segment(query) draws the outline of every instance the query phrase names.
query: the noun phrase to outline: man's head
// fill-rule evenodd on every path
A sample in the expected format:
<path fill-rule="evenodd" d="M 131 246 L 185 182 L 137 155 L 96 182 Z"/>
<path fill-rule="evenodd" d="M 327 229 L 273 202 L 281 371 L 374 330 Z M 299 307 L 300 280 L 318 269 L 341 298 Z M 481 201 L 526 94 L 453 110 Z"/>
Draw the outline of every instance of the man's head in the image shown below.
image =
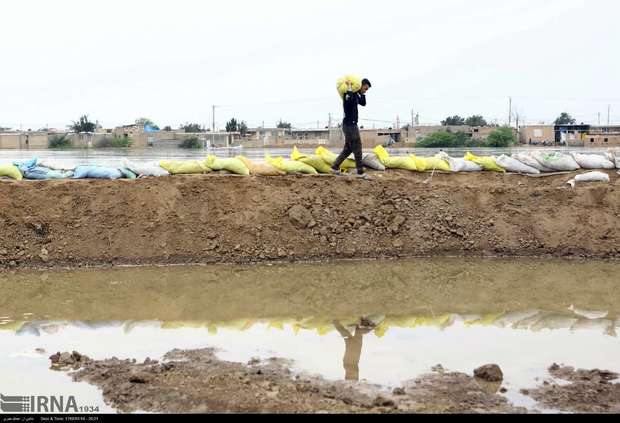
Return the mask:
<path fill-rule="evenodd" d="M 361 95 L 362 94 L 365 94 L 368 90 L 368 89 L 372 87 L 372 85 L 368 79 L 363 79 L 362 82 L 362 86 L 360 90 Z"/>

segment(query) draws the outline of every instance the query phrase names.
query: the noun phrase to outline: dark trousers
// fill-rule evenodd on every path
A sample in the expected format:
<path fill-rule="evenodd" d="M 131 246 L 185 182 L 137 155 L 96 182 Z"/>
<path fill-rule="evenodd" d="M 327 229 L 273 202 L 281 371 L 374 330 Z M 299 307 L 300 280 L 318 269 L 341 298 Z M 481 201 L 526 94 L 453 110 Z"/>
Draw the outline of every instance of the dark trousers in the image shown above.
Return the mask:
<path fill-rule="evenodd" d="M 364 174 L 363 157 L 362 143 L 358 126 L 354 124 L 350 125 L 343 125 L 343 130 L 345 137 L 345 145 L 343 151 L 337 159 L 333 166 L 333 170 L 339 170 L 343 162 L 353 153 L 355 158 L 358 175 Z"/>

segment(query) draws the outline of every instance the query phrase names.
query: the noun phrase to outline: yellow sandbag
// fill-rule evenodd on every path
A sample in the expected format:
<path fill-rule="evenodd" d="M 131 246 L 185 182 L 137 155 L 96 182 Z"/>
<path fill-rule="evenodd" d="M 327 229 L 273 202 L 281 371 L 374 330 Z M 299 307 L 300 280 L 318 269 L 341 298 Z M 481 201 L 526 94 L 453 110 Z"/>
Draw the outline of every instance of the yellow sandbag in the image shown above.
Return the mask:
<path fill-rule="evenodd" d="M 390 324 L 386 321 L 384 321 L 375 328 L 374 332 L 376 337 L 381 338 L 383 338 L 387 333 L 390 328 Z"/>
<path fill-rule="evenodd" d="M 272 158 L 268 155 L 266 157 L 266 161 L 273 166 L 289 174 L 293 174 L 298 173 L 315 175 L 319 173 L 312 167 L 304 163 L 290 160 L 286 160 L 282 157 Z"/>
<path fill-rule="evenodd" d="M 242 161 L 236 158 L 232 158 L 220 159 L 213 155 L 207 156 L 206 164 L 208 167 L 215 171 L 225 170 L 238 175 L 248 176 L 250 175 L 250 171 Z"/>
<path fill-rule="evenodd" d="M 264 176 L 282 176 L 287 173 L 269 164 L 265 163 L 256 163 L 247 158 L 242 156 L 238 156 L 237 159 L 241 160 L 249 170 L 251 175 Z"/>
<path fill-rule="evenodd" d="M 496 161 L 491 157 L 480 157 L 476 156 L 469 152 L 465 155 L 465 160 L 473 162 L 483 167 L 484 170 L 505 173 L 505 169 L 497 165 Z"/>
<path fill-rule="evenodd" d="M 464 324 L 466 327 L 477 326 L 488 326 L 494 325 L 492 324 L 506 313 L 498 313 L 496 314 L 489 314 L 482 317 L 481 319 L 465 321 Z"/>
<path fill-rule="evenodd" d="M 330 166 L 330 170 L 334 164 L 339 156 L 324 147 L 318 147 L 315 153 L 320 158 Z M 341 170 L 354 169 L 356 168 L 355 160 L 351 159 L 346 159 L 340 167 Z"/>
<path fill-rule="evenodd" d="M 211 169 L 206 165 L 204 161 L 192 160 L 185 161 L 159 161 L 159 166 L 166 170 L 171 174 L 203 174 L 211 172 Z"/>
<path fill-rule="evenodd" d="M 339 78 L 337 82 L 337 86 L 338 92 L 341 98 L 344 99 L 344 96 L 348 90 L 347 81 L 351 82 L 352 86 L 352 91 L 357 92 L 362 88 L 362 80 L 359 76 L 355 75 L 346 75 L 345 77 Z"/>
<path fill-rule="evenodd" d="M 410 157 L 415 161 L 416 167 L 418 172 L 433 171 L 433 170 L 440 171 L 451 172 L 450 165 L 446 161 L 436 157 L 421 157 L 413 155 Z"/>
<path fill-rule="evenodd" d="M 23 176 L 20 171 L 17 167 L 11 164 L 6 164 L 4 165 L 0 165 L 0 177 L 4 176 L 9 177 L 15 180 L 19 181 L 23 180 Z"/>
<path fill-rule="evenodd" d="M 331 173 L 331 169 L 330 165 L 325 162 L 321 157 L 314 155 L 312 156 L 302 155 L 295 146 L 291 155 L 291 159 L 308 165 L 314 168 L 318 172 L 323 174 L 327 174 Z"/>
<path fill-rule="evenodd" d="M 412 171 L 416 171 L 417 169 L 415 160 L 411 157 L 391 157 L 387 151 L 381 146 L 377 146 L 373 151 L 377 156 L 384 166 L 388 169 L 399 169 Z"/>

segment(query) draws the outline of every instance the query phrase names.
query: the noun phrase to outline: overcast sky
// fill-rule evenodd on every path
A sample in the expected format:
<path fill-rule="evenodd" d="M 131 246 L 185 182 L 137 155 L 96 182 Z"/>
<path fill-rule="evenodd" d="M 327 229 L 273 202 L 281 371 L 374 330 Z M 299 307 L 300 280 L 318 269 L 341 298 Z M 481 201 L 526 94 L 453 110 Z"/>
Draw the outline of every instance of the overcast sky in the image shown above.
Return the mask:
<path fill-rule="evenodd" d="M 514 108 L 530 123 L 553 120 L 561 111 L 569 111 L 580 121 L 597 123 L 599 111 L 605 124 L 609 103 L 613 122 L 620 124 L 620 53 L 620 30 L 617 22 L 620 6 L 617 0 L 416 0 L 209 0 L 3 0 L 0 9 L 0 126 L 62 127 L 86 113 L 107 127 L 130 123 L 140 116 L 149 117 L 162 127 L 191 121 L 211 126 L 211 104 L 221 105 L 215 118 L 219 128 L 232 116 L 247 121 L 250 126 L 273 125 L 281 118 L 301 127 L 325 126 L 331 111 L 337 121 L 343 116 L 334 81 L 345 73 L 358 73 L 374 83 L 362 116 L 367 127 L 388 125 L 399 115 L 402 122 L 410 122 L 412 109 L 419 113 L 421 123 L 435 123 L 452 114 L 481 114 L 502 124 L 508 120 L 508 97 L 512 95 Z"/>

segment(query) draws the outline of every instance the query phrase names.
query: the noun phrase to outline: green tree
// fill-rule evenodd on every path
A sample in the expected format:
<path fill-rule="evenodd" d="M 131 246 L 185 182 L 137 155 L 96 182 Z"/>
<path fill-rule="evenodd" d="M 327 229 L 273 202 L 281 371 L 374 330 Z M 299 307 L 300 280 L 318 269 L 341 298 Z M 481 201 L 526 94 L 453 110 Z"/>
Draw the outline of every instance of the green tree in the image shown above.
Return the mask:
<path fill-rule="evenodd" d="M 71 147 L 71 142 L 69 138 L 66 134 L 62 135 L 54 135 L 48 138 L 48 145 L 50 149 L 60 149 L 67 148 Z"/>
<path fill-rule="evenodd" d="M 507 127 L 495 129 L 489 136 L 486 145 L 490 147 L 508 147 L 516 144 L 517 140 L 515 135 L 512 129 Z"/>
<path fill-rule="evenodd" d="M 82 115 L 76 123 L 75 121 L 68 127 L 72 130 L 77 133 L 90 133 L 95 132 L 96 124 L 90 121 L 87 115 Z"/>
<path fill-rule="evenodd" d="M 466 119 L 465 124 L 466 125 L 474 127 L 480 127 L 487 126 L 488 124 L 482 115 L 474 115 Z"/>
<path fill-rule="evenodd" d="M 277 125 L 277 128 L 282 129 L 292 129 L 292 125 L 291 123 L 280 120 Z"/>
<path fill-rule="evenodd" d="M 248 131 L 248 127 L 246 122 L 245 121 L 241 121 L 238 126 L 238 131 L 242 134 L 240 135 L 245 136 L 246 135 Z"/>
<path fill-rule="evenodd" d="M 179 145 L 180 148 L 185 149 L 199 149 L 203 147 L 203 143 L 200 141 L 198 137 L 193 136 L 186 139 Z"/>
<path fill-rule="evenodd" d="M 576 124 L 577 121 L 570 114 L 566 112 L 563 112 L 555 121 L 555 125 L 572 125 Z"/>
<path fill-rule="evenodd" d="M 200 133 L 204 132 L 200 124 L 194 123 L 187 123 L 181 127 L 185 132 L 186 133 Z"/>
<path fill-rule="evenodd" d="M 129 148 L 133 143 L 133 139 L 126 134 L 122 136 L 118 135 L 114 135 L 111 137 L 105 137 L 100 140 L 95 144 L 95 148 Z"/>
<path fill-rule="evenodd" d="M 465 125 L 465 119 L 457 115 L 454 116 L 446 118 L 446 120 L 442 121 L 441 124 L 443 126 L 461 126 Z"/>
<path fill-rule="evenodd" d="M 138 118 L 140 119 L 136 119 L 135 124 L 140 126 L 144 128 L 145 126 L 149 126 L 153 128 L 154 129 L 158 130 L 160 129 L 159 126 L 154 123 L 151 119 L 147 118 Z"/>
<path fill-rule="evenodd" d="M 447 131 L 439 131 L 429 134 L 422 138 L 416 143 L 416 147 L 423 148 L 450 148 L 473 147 L 482 147 L 486 146 L 484 141 L 477 140 L 472 138 L 471 135 L 464 132 L 457 132 L 455 133 Z"/>
<path fill-rule="evenodd" d="M 173 131 L 172 130 L 171 126 L 165 126 L 163 130 L 164 131 L 169 132 Z"/>
<path fill-rule="evenodd" d="M 415 146 L 422 148 L 450 148 L 457 147 L 457 136 L 453 133 L 445 131 L 439 131 L 427 135 L 417 142 Z"/>
<path fill-rule="evenodd" d="M 231 119 L 231 120 L 226 123 L 226 132 L 238 132 L 238 129 L 239 125 L 236 119 L 234 118 Z"/>

